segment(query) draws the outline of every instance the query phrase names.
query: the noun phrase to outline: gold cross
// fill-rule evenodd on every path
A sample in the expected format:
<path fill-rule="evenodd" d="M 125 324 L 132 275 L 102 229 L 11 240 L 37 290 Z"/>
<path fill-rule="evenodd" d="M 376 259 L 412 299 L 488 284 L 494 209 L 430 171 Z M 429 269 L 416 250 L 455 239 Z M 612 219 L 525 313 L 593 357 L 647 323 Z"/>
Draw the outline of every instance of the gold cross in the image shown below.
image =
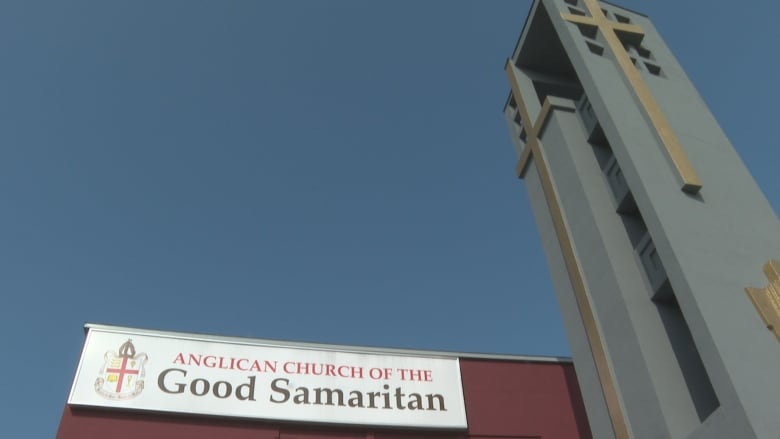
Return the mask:
<path fill-rule="evenodd" d="M 589 17 L 566 13 L 561 14 L 563 19 L 578 25 L 586 26 L 600 30 L 607 44 L 641 104 L 647 116 L 651 122 L 682 182 L 682 190 L 688 193 L 696 194 L 701 189 L 702 185 L 678 139 L 642 77 L 622 44 L 621 39 L 633 39 L 640 42 L 644 34 L 643 30 L 636 25 L 611 21 L 606 17 L 597 0 L 583 0 L 591 16 Z"/>
<path fill-rule="evenodd" d="M 517 106 L 517 110 L 520 116 L 523 128 L 526 134 L 526 144 L 521 153 L 516 170 L 518 176 L 521 176 L 531 156 L 536 156 L 540 152 L 538 138 L 543 125 L 552 106 L 549 99 L 545 100 L 540 111 L 536 118 L 536 122 L 532 123 L 531 116 L 522 94 L 516 75 L 515 69 L 509 59 L 504 67 L 510 83 L 511 91 Z"/>
<path fill-rule="evenodd" d="M 554 228 L 582 320 L 589 346 L 592 354 L 616 439 L 628 439 L 629 435 L 605 349 L 590 300 L 588 292 L 576 253 L 544 152 L 540 145 L 539 138 L 546 122 L 553 109 L 567 110 L 564 106 L 555 103 L 550 97 L 546 98 L 533 124 L 526 101 L 523 97 L 516 70 L 511 60 L 507 60 L 505 68 L 511 87 L 513 97 L 518 109 L 526 135 L 526 144 L 521 154 L 517 167 L 517 175 L 521 176 L 531 157 L 533 157 L 552 220 Z M 575 111 L 573 107 L 567 111 Z M 530 99 L 536 99 L 535 95 Z"/>
<path fill-rule="evenodd" d="M 767 288 L 745 288 L 746 292 L 768 329 L 773 332 L 779 342 L 780 340 L 780 262 L 776 260 L 770 260 L 764 265 L 763 269 L 769 281 Z"/>

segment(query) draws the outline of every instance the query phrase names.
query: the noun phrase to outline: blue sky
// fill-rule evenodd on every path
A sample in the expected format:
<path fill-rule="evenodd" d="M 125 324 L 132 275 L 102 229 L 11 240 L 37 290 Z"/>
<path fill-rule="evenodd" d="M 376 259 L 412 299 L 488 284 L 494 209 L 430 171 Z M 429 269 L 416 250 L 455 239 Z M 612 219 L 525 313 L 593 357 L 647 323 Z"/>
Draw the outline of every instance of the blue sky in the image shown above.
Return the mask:
<path fill-rule="evenodd" d="M 524 188 L 513 174 L 516 160 L 500 110 L 509 91 L 502 68 L 522 27 L 531 1 L 83 1 L 5 0 L 0 7 L 0 289 L 5 300 L 0 313 L 3 382 L 1 421 L 7 437 L 53 437 L 64 405 L 82 345 L 84 322 L 279 339 L 422 349 L 567 356 L 568 349 Z M 780 204 L 778 140 L 773 131 L 780 94 L 777 84 L 780 6 L 767 0 L 741 5 L 724 1 L 620 2 L 650 15 L 775 208 Z"/>

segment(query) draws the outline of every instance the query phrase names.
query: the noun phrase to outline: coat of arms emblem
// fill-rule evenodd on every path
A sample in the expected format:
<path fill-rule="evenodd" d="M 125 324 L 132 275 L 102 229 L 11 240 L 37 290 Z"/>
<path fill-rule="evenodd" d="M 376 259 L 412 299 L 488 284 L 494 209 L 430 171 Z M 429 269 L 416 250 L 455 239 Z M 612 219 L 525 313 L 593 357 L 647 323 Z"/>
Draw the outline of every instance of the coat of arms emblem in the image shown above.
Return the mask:
<path fill-rule="evenodd" d="M 144 353 L 137 353 L 131 339 L 127 339 L 119 348 L 118 352 L 107 351 L 104 356 L 104 364 L 94 386 L 97 393 L 106 399 L 119 400 L 131 399 L 140 394 L 144 387 L 145 370 L 144 366 L 148 356 Z"/>

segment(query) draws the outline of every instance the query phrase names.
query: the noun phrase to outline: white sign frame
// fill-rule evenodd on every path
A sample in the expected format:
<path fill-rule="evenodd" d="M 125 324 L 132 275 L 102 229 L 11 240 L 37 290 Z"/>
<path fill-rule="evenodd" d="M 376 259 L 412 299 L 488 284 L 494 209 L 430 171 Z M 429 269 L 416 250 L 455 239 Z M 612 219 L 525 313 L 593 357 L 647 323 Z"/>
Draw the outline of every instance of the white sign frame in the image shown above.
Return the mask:
<path fill-rule="evenodd" d="M 227 338 L 123 328 L 89 326 L 84 346 L 68 401 L 71 405 L 270 420 L 397 427 L 467 429 L 467 423 L 459 363 L 457 358 L 362 351 L 357 348 L 305 347 Z"/>

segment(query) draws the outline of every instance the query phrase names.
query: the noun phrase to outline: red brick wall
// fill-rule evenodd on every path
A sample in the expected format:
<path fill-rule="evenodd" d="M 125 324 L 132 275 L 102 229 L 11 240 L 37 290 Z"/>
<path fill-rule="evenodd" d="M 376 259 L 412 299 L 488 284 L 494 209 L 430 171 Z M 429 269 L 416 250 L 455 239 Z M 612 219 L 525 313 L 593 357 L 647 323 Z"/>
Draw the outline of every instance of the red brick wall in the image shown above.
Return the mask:
<path fill-rule="evenodd" d="M 460 363 L 469 428 L 467 432 L 446 432 L 411 430 L 394 430 L 360 427 L 341 428 L 329 426 L 274 423 L 220 418 L 198 417 L 164 414 L 122 412 L 109 410 L 65 407 L 56 439 L 83 439 L 100 438 L 123 439 L 153 438 L 220 439 L 453 439 L 503 439 L 526 438 L 555 439 L 591 439 L 572 365 L 564 363 L 546 363 L 469 359 L 461 359 Z"/>
<path fill-rule="evenodd" d="M 555 364 L 526 362 L 462 359 L 460 363 L 470 437 L 475 439 L 484 437 L 519 438 L 566 439 L 576 438 L 587 439 L 591 438 L 572 364 L 560 363 Z"/>

